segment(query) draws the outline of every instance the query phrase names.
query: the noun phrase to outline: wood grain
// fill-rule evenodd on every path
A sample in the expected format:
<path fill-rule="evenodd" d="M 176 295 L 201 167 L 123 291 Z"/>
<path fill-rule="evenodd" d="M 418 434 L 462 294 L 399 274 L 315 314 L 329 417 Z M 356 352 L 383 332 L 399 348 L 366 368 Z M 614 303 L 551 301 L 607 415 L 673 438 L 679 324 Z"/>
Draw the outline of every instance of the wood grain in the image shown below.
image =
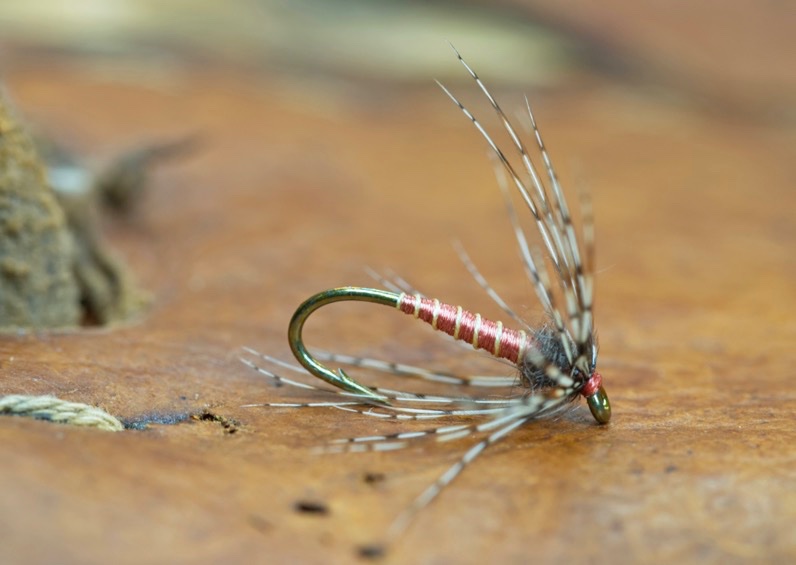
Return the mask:
<path fill-rule="evenodd" d="M 163 89 L 118 82 L 53 66 L 17 68 L 7 77 L 17 100 L 28 113 L 59 131 L 80 131 L 86 145 L 111 149 L 154 137 L 199 132 L 205 144 L 188 162 L 161 170 L 135 221 L 108 226 L 108 235 L 155 298 L 149 312 L 123 328 L 0 337 L 1 393 L 47 394 L 99 405 L 123 420 L 165 422 L 114 434 L 8 417 L 0 419 L 4 461 L 0 471 L 0 546 L 10 563 L 354 562 L 357 546 L 380 540 L 392 518 L 464 451 L 463 444 L 424 445 L 399 453 L 317 457 L 308 448 L 333 438 L 396 428 L 334 411 L 245 408 L 241 405 L 290 397 L 285 389 L 274 389 L 236 360 L 244 344 L 288 359 L 285 331 L 295 305 L 314 292 L 340 284 L 370 284 L 361 266 L 391 267 L 427 292 L 495 316 L 494 309 L 459 264 L 448 242 L 459 236 L 490 280 L 513 303 L 533 310 L 532 291 L 519 268 L 484 146 L 465 121 L 435 88 L 393 97 L 387 104 L 351 104 L 346 98 L 298 91 L 292 86 L 213 69 L 180 71 Z M 566 183 L 584 182 L 594 197 L 598 244 L 597 321 L 601 343 L 600 367 L 615 410 L 608 427 L 594 426 L 584 405 L 561 418 L 529 425 L 485 453 L 416 522 L 387 558 L 388 562 L 458 563 L 495 562 L 784 562 L 796 560 L 796 463 L 792 369 L 796 306 L 792 129 L 666 105 L 603 82 L 572 92 L 534 95 L 541 125 Z M 319 313 L 308 328 L 309 344 L 442 368 L 484 366 L 480 355 L 463 356 L 425 328 L 376 306 L 340 305 Z M 469 104 L 485 116 L 487 107 L 472 89 L 461 87 Z M 301 501 L 325 504 L 327 514 L 296 512 Z M 518 93 L 502 93 L 508 107 L 521 103 Z M 367 473 L 383 474 L 384 481 L 367 481 Z"/>

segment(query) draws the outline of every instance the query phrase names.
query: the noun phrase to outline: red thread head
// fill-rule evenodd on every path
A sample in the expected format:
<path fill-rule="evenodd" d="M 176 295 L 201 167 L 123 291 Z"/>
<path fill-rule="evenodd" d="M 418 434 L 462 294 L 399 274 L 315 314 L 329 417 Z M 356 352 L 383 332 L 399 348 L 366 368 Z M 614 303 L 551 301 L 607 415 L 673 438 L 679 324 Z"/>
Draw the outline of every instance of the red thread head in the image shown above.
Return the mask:
<path fill-rule="evenodd" d="M 596 393 L 602 384 L 602 378 L 600 374 L 595 371 L 587 381 L 583 387 L 580 392 L 583 396 L 587 398 L 592 395 Z"/>

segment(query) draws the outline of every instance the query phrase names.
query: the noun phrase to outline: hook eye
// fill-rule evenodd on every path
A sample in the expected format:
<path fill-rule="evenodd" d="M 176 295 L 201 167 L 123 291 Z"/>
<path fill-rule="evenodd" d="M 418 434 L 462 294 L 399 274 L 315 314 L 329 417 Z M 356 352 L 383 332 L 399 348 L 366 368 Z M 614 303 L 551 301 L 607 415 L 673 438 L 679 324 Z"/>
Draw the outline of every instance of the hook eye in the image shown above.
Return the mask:
<path fill-rule="evenodd" d="M 603 387 L 599 386 L 597 390 L 586 398 L 590 411 L 597 422 L 602 425 L 606 424 L 610 421 L 611 415 L 611 409 L 608 397 Z"/>

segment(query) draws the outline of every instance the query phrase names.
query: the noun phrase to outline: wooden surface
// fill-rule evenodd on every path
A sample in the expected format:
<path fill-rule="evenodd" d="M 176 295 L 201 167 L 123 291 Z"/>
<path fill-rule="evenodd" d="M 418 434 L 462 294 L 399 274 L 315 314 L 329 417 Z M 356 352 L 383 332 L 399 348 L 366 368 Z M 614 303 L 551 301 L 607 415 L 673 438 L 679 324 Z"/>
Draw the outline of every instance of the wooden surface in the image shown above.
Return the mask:
<path fill-rule="evenodd" d="M 387 101 L 364 85 L 360 101 L 214 69 L 178 71 L 165 84 L 140 86 L 74 71 L 67 66 L 41 64 L 14 68 L 5 76 L 22 109 L 57 132 L 80 132 L 75 144 L 87 151 L 110 151 L 147 139 L 199 132 L 205 144 L 190 160 L 160 169 L 142 209 L 132 222 L 107 226 L 110 238 L 154 297 L 150 311 L 126 327 L 0 338 L 1 393 L 48 394 L 100 405 L 123 420 L 165 422 L 114 434 L 9 417 L 0 418 L 0 543 L 5 561 L 35 563 L 354 562 L 357 546 L 380 540 L 392 518 L 466 449 L 464 442 L 418 446 L 400 453 L 315 457 L 309 448 L 336 437 L 397 430 L 396 426 L 334 411 L 244 408 L 244 404 L 298 397 L 272 387 L 237 360 L 244 344 L 287 359 L 286 325 L 296 305 L 315 291 L 342 284 L 373 284 L 361 267 L 391 268 L 427 292 L 494 316 L 494 308 L 467 275 L 449 245 L 458 236 L 493 284 L 514 304 L 533 313 L 534 298 L 519 266 L 483 143 L 434 85 L 420 91 L 392 93 Z M 796 461 L 792 375 L 796 286 L 792 125 L 765 123 L 648 98 L 605 81 L 534 96 L 540 122 L 565 183 L 584 183 L 594 198 L 598 244 L 597 321 L 601 345 L 600 366 L 615 412 L 610 426 L 597 427 L 583 406 L 560 418 L 527 426 L 489 450 L 423 513 L 387 557 L 388 562 L 458 563 L 495 562 L 784 562 L 796 560 Z M 377 306 L 338 305 L 315 315 L 308 331 L 310 344 L 440 368 L 507 370 L 451 347 L 427 329 Z M 457 87 L 478 114 L 487 115 L 485 103 L 469 85 Z M 328 514 L 296 512 L 300 501 L 325 504 Z M 507 107 L 520 107 L 519 92 L 502 93 Z M 190 418 L 206 411 L 228 421 L 226 427 L 212 417 Z M 367 482 L 367 473 L 382 473 L 384 481 Z"/>

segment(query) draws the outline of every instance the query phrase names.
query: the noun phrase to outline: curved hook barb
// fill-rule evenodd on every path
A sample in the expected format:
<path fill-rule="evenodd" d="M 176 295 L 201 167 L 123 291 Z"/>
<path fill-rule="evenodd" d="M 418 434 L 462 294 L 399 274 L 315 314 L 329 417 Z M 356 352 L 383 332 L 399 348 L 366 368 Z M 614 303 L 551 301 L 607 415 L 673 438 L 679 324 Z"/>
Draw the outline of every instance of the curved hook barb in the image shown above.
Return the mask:
<path fill-rule="evenodd" d="M 341 369 L 334 372 L 323 365 L 312 356 L 304 345 L 302 334 L 304 324 L 310 315 L 319 308 L 330 303 L 342 301 L 361 301 L 379 304 L 387 306 L 398 307 L 401 295 L 389 291 L 360 287 L 341 287 L 328 290 L 315 294 L 302 303 L 295 312 L 290 322 L 288 332 L 288 339 L 290 347 L 296 359 L 313 375 L 334 386 L 357 395 L 362 395 L 364 400 L 369 400 L 384 404 L 389 404 L 386 398 L 376 393 L 352 379 Z"/>

